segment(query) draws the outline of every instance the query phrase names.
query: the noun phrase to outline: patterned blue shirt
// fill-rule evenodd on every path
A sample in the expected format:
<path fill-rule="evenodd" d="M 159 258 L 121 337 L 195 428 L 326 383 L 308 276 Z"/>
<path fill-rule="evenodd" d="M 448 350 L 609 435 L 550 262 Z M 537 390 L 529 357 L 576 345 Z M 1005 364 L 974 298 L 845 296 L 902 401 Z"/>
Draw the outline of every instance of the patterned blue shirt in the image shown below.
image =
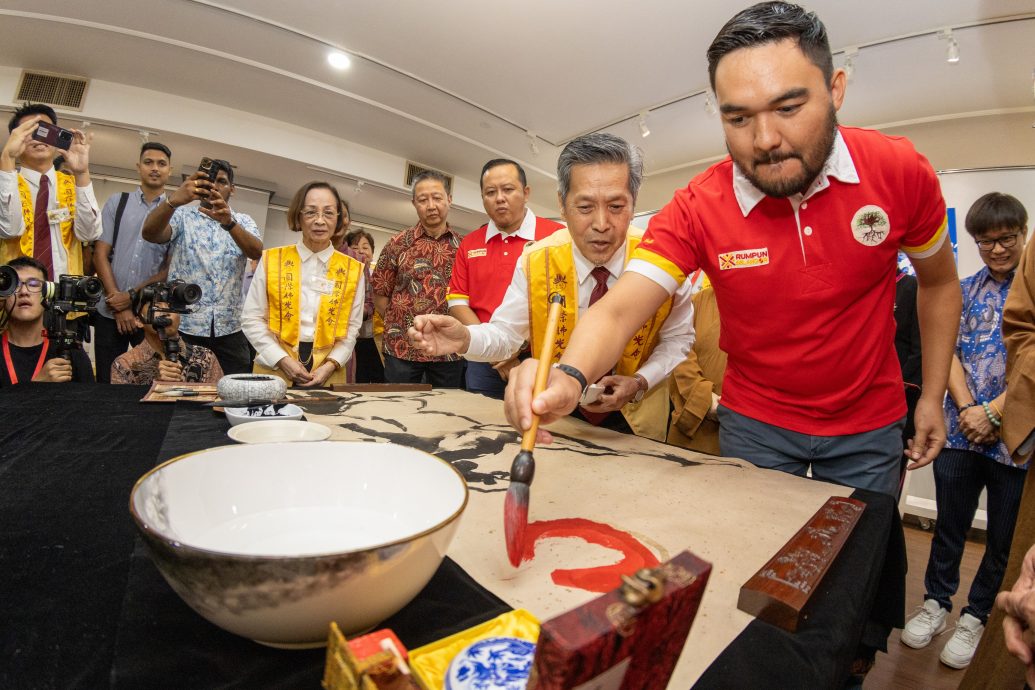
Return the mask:
<path fill-rule="evenodd" d="M 193 313 L 182 315 L 180 332 L 201 337 L 224 336 L 241 330 L 242 296 L 242 282 L 247 262 L 247 257 L 228 232 L 220 227 L 219 223 L 202 214 L 196 205 L 178 207 L 168 222 L 172 232 L 169 244 L 172 254 L 168 278 L 198 284 L 202 290 L 202 299 L 192 307 Z M 261 234 L 255 222 L 245 214 L 232 212 L 233 219 L 248 232 L 261 239 Z"/>
<path fill-rule="evenodd" d="M 984 267 L 975 274 L 961 281 L 963 304 L 960 327 L 955 354 L 963 367 L 967 387 L 979 403 L 992 400 L 1002 393 L 1006 386 L 1006 351 L 1002 335 L 1001 323 L 1004 304 L 1013 279 L 1013 274 L 1000 283 L 991 276 L 988 268 Z M 951 396 L 946 395 L 944 405 L 948 436 L 946 448 L 970 450 L 1004 464 L 1013 465 L 1005 446 L 1001 440 L 988 445 L 971 444 L 960 431 L 958 420 L 959 411 Z"/>

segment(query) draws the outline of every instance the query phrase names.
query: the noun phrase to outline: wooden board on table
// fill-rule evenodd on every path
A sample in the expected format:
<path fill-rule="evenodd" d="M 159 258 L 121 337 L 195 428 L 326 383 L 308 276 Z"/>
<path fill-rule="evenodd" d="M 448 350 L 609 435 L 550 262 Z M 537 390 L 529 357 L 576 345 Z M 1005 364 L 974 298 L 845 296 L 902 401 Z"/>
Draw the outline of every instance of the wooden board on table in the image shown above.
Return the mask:
<path fill-rule="evenodd" d="M 149 403 L 160 403 L 183 402 L 205 403 L 219 400 L 216 385 L 211 383 L 155 381 L 140 402 Z"/>

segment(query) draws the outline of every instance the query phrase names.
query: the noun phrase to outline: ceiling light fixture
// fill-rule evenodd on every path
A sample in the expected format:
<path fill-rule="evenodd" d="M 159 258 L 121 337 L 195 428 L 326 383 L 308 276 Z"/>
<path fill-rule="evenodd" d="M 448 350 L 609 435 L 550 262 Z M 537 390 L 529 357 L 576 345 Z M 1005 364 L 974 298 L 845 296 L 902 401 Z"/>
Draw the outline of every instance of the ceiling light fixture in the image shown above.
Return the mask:
<path fill-rule="evenodd" d="M 959 45 L 954 36 L 952 29 L 945 29 L 938 33 L 939 39 L 946 40 L 948 43 L 946 61 L 951 64 L 957 64 L 960 60 L 960 52 Z"/>
<path fill-rule="evenodd" d="M 859 48 L 849 48 L 844 51 L 845 59 L 843 68 L 848 82 L 852 82 L 855 74 L 855 59 L 859 53 Z"/>
<path fill-rule="evenodd" d="M 711 116 L 715 116 L 718 111 L 710 91 L 705 91 L 705 96 L 704 109 L 707 114 Z"/>
<path fill-rule="evenodd" d="M 651 132 L 647 124 L 647 119 L 648 111 L 641 111 L 639 115 L 639 122 L 638 122 L 640 131 L 643 138 L 650 137 Z"/>
<path fill-rule="evenodd" d="M 348 55 L 340 51 L 335 50 L 328 53 L 327 59 L 329 64 L 336 69 L 340 70 L 344 70 L 350 67 L 351 61 Z"/>
<path fill-rule="evenodd" d="M 530 131 L 526 131 L 526 136 L 528 137 L 529 143 L 530 148 L 533 155 L 539 155 L 539 149 L 536 134 Z"/>

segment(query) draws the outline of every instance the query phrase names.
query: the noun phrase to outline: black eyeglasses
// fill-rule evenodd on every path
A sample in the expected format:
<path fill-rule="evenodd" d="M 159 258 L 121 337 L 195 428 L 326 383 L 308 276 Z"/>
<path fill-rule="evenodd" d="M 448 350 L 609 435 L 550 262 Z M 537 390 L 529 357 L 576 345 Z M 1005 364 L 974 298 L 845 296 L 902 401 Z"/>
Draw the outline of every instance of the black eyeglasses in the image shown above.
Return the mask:
<path fill-rule="evenodd" d="M 1003 249 L 1010 249 L 1015 246 L 1021 233 L 1016 232 L 995 239 L 983 240 L 977 240 L 976 243 L 980 251 L 991 251 L 997 242 Z"/>
<path fill-rule="evenodd" d="M 19 281 L 19 290 L 23 285 L 29 293 L 38 293 L 42 291 L 45 281 L 35 278 Z"/>

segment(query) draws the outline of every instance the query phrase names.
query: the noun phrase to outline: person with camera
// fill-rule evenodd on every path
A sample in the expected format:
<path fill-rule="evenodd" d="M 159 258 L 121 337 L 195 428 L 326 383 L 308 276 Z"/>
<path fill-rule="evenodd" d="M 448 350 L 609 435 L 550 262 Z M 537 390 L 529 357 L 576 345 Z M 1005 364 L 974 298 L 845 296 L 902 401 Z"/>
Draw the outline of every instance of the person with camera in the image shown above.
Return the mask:
<path fill-rule="evenodd" d="M 169 301 L 155 301 L 153 309 L 149 309 L 150 300 L 130 307 L 133 318 L 142 323 L 143 341 L 115 359 L 109 372 L 111 384 L 151 385 L 155 381 L 215 383 L 223 377 L 223 371 L 216 356 L 210 349 L 181 340 L 178 330 L 180 325 L 180 312 L 170 308 Z M 154 313 L 163 314 L 165 326 L 154 317 Z M 176 355 L 170 358 L 170 351 Z"/>
<path fill-rule="evenodd" d="M 325 182 L 310 182 L 297 191 L 288 208 L 288 223 L 292 231 L 302 233 L 298 243 L 265 251 L 256 271 L 244 308 L 243 330 L 257 352 L 254 371 L 279 376 L 291 385 L 314 387 L 345 382 L 344 366 L 351 356 L 363 318 L 365 290 L 364 264 L 334 249 L 331 237 L 342 227 L 341 201 L 337 189 Z"/>
<path fill-rule="evenodd" d="M 8 263 L 17 256 L 35 257 L 44 267 L 44 280 L 55 280 L 62 274 L 82 275 L 83 271 L 82 243 L 96 240 L 101 234 L 100 219 L 88 168 L 90 143 L 82 131 L 71 130 L 72 140 L 64 155 L 66 172 L 55 171 L 53 163 L 60 149 L 32 136 L 41 125 L 56 125 L 57 117 L 53 109 L 45 104 L 30 104 L 17 109 L 8 124 L 10 136 L 0 152 L 0 263 Z M 16 171 L 16 160 L 21 166 Z"/>
<path fill-rule="evenodd" d="M 64 358 L 47 336 L 43 326 L 45 308 L 44 291 L 47 287 L 46 268 L 40 261 L 27 257 L 16 257 L 7 264 L 17 271 L 19 283 L 16 291 L 5 299 L 4 309 L 8 315 L 6 329 L 0 337 L 3 364 L 0 368 L 0 387 L 30 382 L 46 382 L 59 383 L 71 381 L 93 384 L 94 377 L 91 363 L 86 353 L 79 349 L 70 349 L 68 359 Z"/>
<path fill-rule="evenodd" d="M 184 341 L 203 346 L 214 352 L 226 374 L 248 373 L 252 368 L 247 339 L 241 330 L 242 286 L 247 260 L 261 257 L 263 248 L 260 231 L 252 218 L 231 209 L 229 202 L 234 190 L 234 170 L 226 160 L 205 160 L 211 164 L 210 173 L 200 170 L 189 177 L 147 216 L 142 229 L 142 237 L 149 242 L 169 245 L 171 256 L 168 278 L 200 285 L 203 295 L 192 312 L 183 316 L 179 329 Z M 186 206 L 195 201 L 202 201 L 201 206 Z"/>
<path fill-rule="evenodd" d="M 96 374 L 99 383 L 108 383 L 112 364 L 117 357 L 143 341 L 144 333 L 130 302 L 130 291 L 167 278 L 169 247 L 146 242 L 141 235 L 141 228 L 148 214 L 165 200 L 164 190 L 171 171 L 171 151 L 163 143 L 146 142 L 142 145 L 137 165 L 141 185 L 135 191 L 111 195 L 102 209 L 103 234 L 96 244 L 94 261 L 98 276 L 104 285 L 105 298 L 98 303 L 98 312 L 94 321 Z"/>

